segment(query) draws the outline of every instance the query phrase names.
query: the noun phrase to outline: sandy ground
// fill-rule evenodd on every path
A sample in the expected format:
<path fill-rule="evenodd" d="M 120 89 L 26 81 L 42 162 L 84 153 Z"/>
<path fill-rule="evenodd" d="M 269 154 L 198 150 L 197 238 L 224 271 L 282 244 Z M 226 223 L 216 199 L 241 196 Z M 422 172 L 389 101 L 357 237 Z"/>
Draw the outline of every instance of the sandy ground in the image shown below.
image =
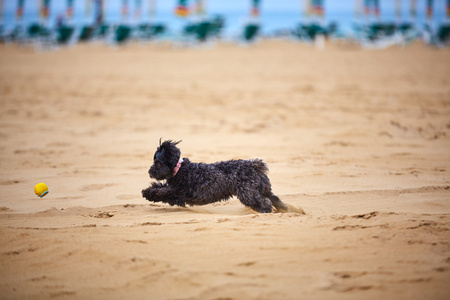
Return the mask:
<path fill-rule="evenodd" d="M 357 48 L 329 44 L 323 52 L 309 46 L 287 41 L 265 41 L 250 47 L 223 44 L 189 49 L 164 45 L 130 45 L 123 48 L 112 48 L 94 44 L 48 52 L 36 52 L 26 48 L 0 46 L 0 242 L 0 299 L 448 299 L 450 294 L 450 49 L 431 49 L 421 44 L 379 51 L 365 51 Z M 262 158 L 269 165 L 273 191 L 294 209 L 287 213 L 258 214 L 245 207 L 236 199 L 214 205 L 182 208 L 146 202 L 139 194 L 151 181 L 147 173 L 160 137 L 183 141 L 180 145 L 183 156 L 193 161 L 211 162 L 239 158 Z M 40 200 L 32 189 L 39 181 L 49 185 L 50 193 Z"/>

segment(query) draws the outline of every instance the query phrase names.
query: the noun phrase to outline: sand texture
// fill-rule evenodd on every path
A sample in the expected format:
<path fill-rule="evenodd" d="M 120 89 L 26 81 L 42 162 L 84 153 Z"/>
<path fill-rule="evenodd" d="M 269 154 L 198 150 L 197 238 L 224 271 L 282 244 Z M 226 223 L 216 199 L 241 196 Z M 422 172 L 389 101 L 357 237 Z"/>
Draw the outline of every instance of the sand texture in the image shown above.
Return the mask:
<path fill-rule="evenodd" d="M 185 49 L 165 44 L 147 45 L 132 44 L 120 49 L 98 44 L 82 45 L 57 51 L 38 52 L 22 47 L 0 45 L 0 299 L 450 299 L 450 49 L 434 49 L 419 43 L 404 48 L 370 51 L 327 43 L 325 51 L 290 41 L 264 41 L 249 47 L 225 44 Z M 179 145 L 183 156 L 195 162 L 214 162 L 219 160 L 261 158 L 268 164 L 274 193 L 291 206 L 291 212 L 259 214 L 243 206 L 237 199 L 206 206 L 182 208 L 150 203 L 141 198 L 141 190 L 152 182 L 147 173 L 160 138 L 184 141 Z M 50 193 L 39 199 L 32 190 L 39 181 L 48 184 Z"/>

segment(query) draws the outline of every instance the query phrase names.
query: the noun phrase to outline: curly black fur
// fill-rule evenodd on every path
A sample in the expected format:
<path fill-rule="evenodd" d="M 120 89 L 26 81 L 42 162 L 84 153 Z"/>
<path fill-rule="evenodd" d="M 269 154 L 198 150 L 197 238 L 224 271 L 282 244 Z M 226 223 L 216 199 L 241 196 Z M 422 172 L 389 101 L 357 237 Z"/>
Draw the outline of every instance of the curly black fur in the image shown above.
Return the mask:
<path fill-rule="evenodd" d="M 272 205 L 278 210 L 288 210 L 287 206 L 271 191 L 271 184 L 267 175 L 268 169 L 265 163 L 261 159 L 223 161 L 210 164 L 189 162 L 191 161 L 184 157 L 181 166 L 176 173 L 175 170 L 180 158 L 181 152 L 176 146 L 179 142 L 167 141 L 161 142 L 154 156 L 154 164 L 150 167 L 149 176 L 159 181 L 166 179 L 165 183 L 153 182 L 149 188 L 142 190 L 142 196 L 152 202 L 161 202 L 180 206 L 191 205 L 203 205 L 226 200 L 235 195 L 246 206 L 263 213 L 268 213 L 272 211 Z"/>

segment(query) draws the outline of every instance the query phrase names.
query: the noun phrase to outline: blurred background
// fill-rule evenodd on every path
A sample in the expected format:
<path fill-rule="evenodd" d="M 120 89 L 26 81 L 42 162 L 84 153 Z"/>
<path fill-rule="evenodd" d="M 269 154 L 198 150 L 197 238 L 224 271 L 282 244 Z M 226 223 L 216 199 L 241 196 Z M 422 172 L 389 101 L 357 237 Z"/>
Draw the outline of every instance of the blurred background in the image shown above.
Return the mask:
<path fill-rule="evenodd" d="M 328 37 L 367 39 L 372 42 L 399 32 L 407 39 L 422 37 L 425 31 L 427 43 L 442 44 L 448 43 L 450 0 L 245 0 L 163 0 L 7 0 L 2 0 L 0 13 L 1 35 L 2 40 L 11 41 L 17 40 L 22 41 L 34 34 L 42 36 L 54 34 L 53 39 L 57 39 L 60 43 L 72 43 L 78 40 L 88 40 L 100 36 L 110 41 L 119 43 L 133 39 L 156 38 L 177 41 L 189 36 L 197 40 L 205 41 L 212 37 L 228 40 L 243 39 L 249 41 L 259 36 L 280 36 L 296 38 L 306 41 L 315 39 L 316 34 L 324 33 Z M 249 23 L 257 24 L 253 34 L 244 30 Z M 198 25 L 203 22 L 209 23 L 203 29 L 205 33 L 198 33 Z M 87 27 L 92 27 L 91 34 L 82 30 Z M 66 26 L 65 33 L 59 32 L 62 25 Z"/>

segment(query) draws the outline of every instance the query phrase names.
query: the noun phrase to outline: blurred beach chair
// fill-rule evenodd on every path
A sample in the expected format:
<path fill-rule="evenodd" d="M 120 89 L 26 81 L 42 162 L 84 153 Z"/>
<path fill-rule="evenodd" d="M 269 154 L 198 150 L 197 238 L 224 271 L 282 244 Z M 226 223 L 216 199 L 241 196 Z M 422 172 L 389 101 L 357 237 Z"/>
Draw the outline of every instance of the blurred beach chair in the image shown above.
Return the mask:
<path fill-rule="evenodd" d="M 81 29 L 78 39 L 81 42 L 86 42 L 91 40 L 94 36 L 94 29 L 95 29 L 93 25 L 84 25 Z"/>
<path fill-rule="evenodd" d="M 113 42 L 115 42 L 117 44 L 123 44 L 128 41 L 131 37 L 132 32 L 132 28 L 130 26 L 126 25 L 118 25 L 115 30 L 115 32 Z"/>
<path fill-rule="evenodd" d="M 338 36 L 340 34 L 339 31 L 339 26 L 337 22 L 329 22 L 331 23 L 327 26 L 326 31 L 327 35 L 330 37 Z"/>
<path fill-rule="evenodd" d="M 248 24 L 244 26 L 243 34 L 242 37 L 245 42 L 249 43 L 255 41 L 256 37 L 257 38 L 260 31 L 260 25 L 256 23 L 248 23 Z"/>
<path fill-rule="evenodd" d="M 22 44 L 26 42 L 26 32 L 25 28 L 21 25 L 17 25 L 9 32 L 5 32 L 4 35 L 4 40 L 6 43 L 15 42 Z"/>
<path fill-rule="evenodd" d="M 426 24 L 423 31 L 423 36 L 424 42 L 430 45 L 440 47 L 449 46 L 450 44 L 450 24 L 441 24 L 438 28 L 437 30 L 433 30 L 433 28 L 428 24 Z"/>
<path fill-rule="evenodd" d="M 33 39 L 38 38 L 47 38 L 51 35 L 51 31 L 46 27 L 37 23 L 32 23 L 27 29 L 27 33 L 29 38 Z"/>
<path fill-rule="evenodd" d="M 188 23 L 183 27 L 181 35 L 181 41 L 183 44 L 187 44 L 189 45 L 198 43 L 197 36 L 199 29 L 199 22 L 190 22 L 192 23 Z"/>
<path fill-rule="evenodd" d="M 449 46 L 450 44 L 450 24 L 443 24 L 441 25 L 440 25 L 437 31 L 436 36 L 438 43 L 442 46 Z"/>
<path fill-rule="evenodd" d="M 369 25 L 367 29 L 367 36 L 369 40 L 374 41 L 378 41 L 387 38 L 392 37 L 396 32 L 396 25 L 391 23 L 376 23 Z"/>
<path fill-rule="evenodd" d="M 103 23 L 101 24 L 96 26 L 95 30 L 94 31 L 94 36 L 97 38 L 102 39 L 106 39 L 108 36 L 110 29 L 110 25 L 105 23 Z"/>
<path fill-rule="evenodd" d="M 188 23 L 183 27 L 182 34 L 186 36 L 193 36 L 195 33 L 197 29 L 197 23 Z"/>
<path fill-rule="evenodd" d="M 293 36 L 303 42 L 314 44 L 317 49 L 322 50 L 325 48 L 325 41 L 329 34 L 329 29 L 317 23 L 312 23 L 310 24 L 299 24 L 295 30 L 292 33 Z M 337 33 L 337 24 L 333 24 L 331 29 Z"/>
<path fill-rule="evenodd" d="M 41 49 L 49 48 L 53 46 L 54 44 L 55 38 L 55 34 L 53 31 L 46 27 L 38 23 L 33 23 L 27 27 L 26 36 L 26 38 L 27 42 L 31 42 L 34 48 Z"/>
<path fill-rule="evenodd" d="M 140 24 L 137 28 L 137 38 L 143 40 L 150 40 L 162 35 L 166 32 L 166 28 L 164 24 L 157 24 L 143 23 L 145 24 Z"/>
<path fill-rule="evenodd" d="M 206 20 L 204 21 L 202 21 L 197 25 L 195 35 L 197 41 L 201 42 L 205 42 L 211 34 L 212 33 L 211 28 L 212 30 L 212 23 Z"/>
<path fill-rule="evenodd" d="M 398 30 L 403 34 L 407 34 L 410 31 L 414 30 L 414 25 L 410 23 L 402 23 L 398 26 Z"/>
<path fill-rule="evenodd" d="M 408 45 L 419 37 L 420 35 L 416 27 L 411 23 L 405 22 L 397 26 L 397 32 L 399 32 L 403 38 L 403 43 L 404 45 Z"/>
<path fill-rule="evenodd" d="M 164 34 L 167 30 L 166 26 L 163 24 L 155 24 L 151 26 L 151 28 L 153 36 L 158 36 Z"/>
<path fill-rule="evenodd" d="M 220 36 L 225 25 L 225 19 L 224 17 L 220 15 L 215 15 L 212 20 L 213 28 L 213 34 L 217 36 Z"/>
<path fill-rule="evenodd" d="M 205 42 L 213 38 L 220 38 L 222 30 L 224 26 L 224 20 L 222 16 L 217 16 L 212 19 L 204 19 L 193 23 L 189 23 L 183 28 L 182 35 L 190 41 L 199 43 Z"/>
<path fill-rule="evenodd" d="M 151 38 L 151 33 L 150 24 L 139 24 L 137 28 L 137 36 L 138 38 L 143 40 L 147 40 Z"/>
<path fill-rule="evenodd" d="M 364 48 L 371 49 L 382 49 L 396 45 L 405 46 L 411 43 L 414 39 L 418 37 L 418 34 L 413 25 L 408 23 L 404 23 L 399 25 L 392 23 L 375 22 L 370 24 L 353 26 L 356 33 L 355 37 Z"/>
<path fill-rule="evenodd" d="M 294 36 L 305 42 L 311 42 L 315 41 L 316 37 L 320 35 L 325 35 L 325 37 L 328 33 L 327 29 L 317 23 L 312 23 L 310 24 L 299 24 L 295 30 L 292 33 Z"/>
<path fill-rule="evenodd" d="M 57 29 L 57 36 L 56 40 L 59 45 L 66 45 L 70 42 L 74 32 L 75 32 L 75 28 L 72 26 L 63 25 L 58 28 Z"/>

